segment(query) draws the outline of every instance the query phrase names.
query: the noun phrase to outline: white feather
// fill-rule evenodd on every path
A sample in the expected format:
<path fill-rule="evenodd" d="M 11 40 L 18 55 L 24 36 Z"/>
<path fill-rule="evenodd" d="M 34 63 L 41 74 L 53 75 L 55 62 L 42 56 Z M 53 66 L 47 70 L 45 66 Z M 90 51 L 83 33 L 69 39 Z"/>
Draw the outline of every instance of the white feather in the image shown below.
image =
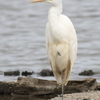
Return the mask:
<path fill-rule="evenodd" d="M 58 17 L 55 13 L 52 13 L 56 11 L 51 11 L 54 9 L 52 7 L 50 12 L 49 10 L 49 19 L 46 29 L 46 46 L 49 60 L 51 64 L 51 66 L 57 81 L 59 84 L 66 84 L 69 78 L 69 77 L 71 70 L 71 69 L 76 58 L 77 50 L 77 39 L 75 30 L 72 23 L 69 18 L 64 15 L 60 14 Z M 67 77 L 63 79 L 63 83 L 62 82 L 62 77 L 57 70 L 59 70 L 61 72 L 64 70 L 66 70 L 67 75 L 66 73 L 65 77 Z M 70 68 L 67 66 L 69 62 L 68 63 L 69 59 L 71 61 L 71 65 Z M 57 55 L 57 50 L 61 55 L 62 56 Z"/>

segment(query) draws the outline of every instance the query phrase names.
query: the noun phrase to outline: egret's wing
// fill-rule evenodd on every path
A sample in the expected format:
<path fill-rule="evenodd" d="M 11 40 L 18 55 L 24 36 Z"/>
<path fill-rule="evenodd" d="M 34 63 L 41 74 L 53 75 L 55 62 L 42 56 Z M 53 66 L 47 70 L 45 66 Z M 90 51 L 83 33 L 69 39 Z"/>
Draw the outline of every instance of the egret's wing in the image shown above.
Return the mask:
<path fill-rule="evenodd" d="M 70 53 L 70 59 L 72 64 L 72 66 L 75 60 L 76 60 L 77 54 L 77 38 L 75 29 L 72 23 L 68 17 L 64 15 L 62 15 L 61 14 L 60 19 L 63 24 L 68 30 L 70 36 L 69 37 L 69 45 L 70 43 L 69 47 Z"/>

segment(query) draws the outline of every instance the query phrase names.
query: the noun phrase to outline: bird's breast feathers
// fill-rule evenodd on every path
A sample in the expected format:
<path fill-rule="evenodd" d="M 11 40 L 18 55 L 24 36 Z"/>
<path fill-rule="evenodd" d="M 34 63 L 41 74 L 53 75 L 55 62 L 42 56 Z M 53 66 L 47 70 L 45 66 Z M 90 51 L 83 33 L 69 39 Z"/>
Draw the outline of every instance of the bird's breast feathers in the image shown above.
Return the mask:
<path fill-rule="evenodd" d="M 58 21 L 57 19 L 54 23 L 53 21 L 51 25 L 51 23 L 48 23 L 48 27 L 49 33 L 48 33 L 52 40 L 53 41 L 56 43 L 57 42 L 68 42 L 70 38 L 72 41 L 75 37 L 75 33 L 76 35 L 75 30 L 72 23 L 71 22 L 69 18 L 63 15 L 60 15 Z"/>

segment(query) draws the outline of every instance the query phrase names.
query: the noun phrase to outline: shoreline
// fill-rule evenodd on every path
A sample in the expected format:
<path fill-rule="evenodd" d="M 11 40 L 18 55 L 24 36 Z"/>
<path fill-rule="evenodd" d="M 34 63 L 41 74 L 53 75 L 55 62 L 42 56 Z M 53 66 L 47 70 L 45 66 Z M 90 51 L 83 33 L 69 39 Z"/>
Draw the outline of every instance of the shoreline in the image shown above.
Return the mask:
<path fill-rule="evenodd" d="M 64 94 L 64 96 L 63 100 L 100 100 L 100 91 L 91 91 L 87 92 L 77 93 L 68 94 Z M 52 100 L 61 100 L 63 99 L 59 96 L 57 97 L 50 99 Z"/>
<path fill-rule="evenodd" d="M 61 94 L 61 86 L 56 83 L 58 82 L 51 80 L 47 80 L 35 78 L 28 78 L 22 77 L 18 77 L 17 81 L 8 82 L 4 81 L 0 81 L 0 95 L 4 95 L 8 94 L 12 96 L 12 97 L 16 99 L 17 97 L 20 98 L 28 98 L 26 97 L 30 98 L 27 100 L 32 100 L 32 98 L 36 98 L 34 100 L 61 100 L 61 97 L 58 97 L 56 96 Z M 69 80 L 68 84 L 64 87 L 64 93 L 65 93 L 64 95 L 65 99 L 63 100 L 67 100 L 68 97 L 68 100 L 84 100 L 86 99 L 82 98 L 83 94 L 84 96 L 89 95 L 89 93 L 94 95 L 94 96 L 98 97 L 98 94 L 100 94 L 100 83 L 97 83 L 96 79 L 92 78 L 86 78 L 88 79 L 80 80 Z M 94 92 L 89 92 L 89 91 L 93 91 Z M 96 100 L 100 100 L 100 99 L 96 99 Z M 38 96 L 39 99 L 37 99 Z M 82 99 L 77 99 L 80 98 Z M 87 98 L 86 100 L 88 100 Z M 92 100 L 91 98 L 90 100 Z M 100 98 L 100 95 L 99 96 Z"/>

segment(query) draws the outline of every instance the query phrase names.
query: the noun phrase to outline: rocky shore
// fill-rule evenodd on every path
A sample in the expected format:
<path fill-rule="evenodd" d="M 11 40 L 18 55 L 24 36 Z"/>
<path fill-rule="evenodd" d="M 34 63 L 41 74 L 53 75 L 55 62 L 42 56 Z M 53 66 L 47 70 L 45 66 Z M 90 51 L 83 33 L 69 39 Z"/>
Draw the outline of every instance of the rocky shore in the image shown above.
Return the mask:
<path fill-rule="evenodd" d="M 53 76 L 53 72 L 52 71 L 47 69 L 43 69 L 41 72 L 37 73 L 33 72 L 35 71 L 30 72 L 26 71 L 21 72 L 18 70 L 14 71 L 10 71 L 4 72 L 4 75 L 7 76 L 26 76 L 26 78 L 24 77 L 18 77 L 17 81 L 15 82 L 10 82 L 0 81 L 0 96 L 7 95 L 11 96 L 10 98 L 13 100 L 32 100 L 34 97 L 34 100 L 61 100 L 60 93 L 61 95 L 61 86 L 58 85 L 56 81 L 48 80 L 44 80 L 35 78 L 31 78 L 27 77 L 33 74 L 37 74 L 41 76 Z M 80 80 L 70 80 L 67 85 L 67 86 L 64 87 L 64 100 L 100 100 L 100 84 L 98 83 L 97 83 L 96 79 L 92 78 L 86 78 L 88 79 Z M 95 73 L 91 70 L 84 71 L 79 73 L 79 75 L 83 75 L 90 76 L 94 74 Z M 6 100 L 5 98 L 4 100 Z M 10 100 L 9 98 L 8 100 Z"/>
<path fill-rule="evenodd" d="M 22 96 L 32 96 L 30 97 L 34 96 L 43 97 L 47 98 L 42 100 L 47 100 L 53 98 L 52 100 L 61 100 L 61 97 L 56 97 L 61 94 L 61 86 L 58 85 L 56 81 L 49 80 L 45 80 L 34 78 L 27 78 L 19 77 L 17 81 L 15 82 L 6 82 L 0 81 L 0 94 L 10 94 L 15 97 L 16 95 L 19 96 L 19 95 Z M 88 79 L 80 80 L 70 80 L 67 85 L 67 86 L 63 87 L 65 88 L 64 93 L 65 93 L 64 97 L 65 99 L 63 100 L 91 100 L 93 99 L 89 98 L 89 97 L 93 97 L 91 96 L 89 95 L 91 94 L 92 96 L 92 93 L 94 98 L 95 94 L 98 98 L 99 98 L 100 95 L 96 95 L 99 94 L 100 94 L 99 89 L 100 91 L 100 84 L 96 82 L 96 79 L 92 78 L 86 78 Z M 99 100 L 100 100 L 100 99 L 96 99 L 95 98 L 93 100 Z M 86 99 L 83 98 L 83 94 L 85 98 L 86 96 Z M 94 92 L 89 92 L 89 91 L 93 91 Z M 41 100 L 43 99 L 38 99 Z M 54 98 L 55 96 L 56 98 Z"/>
<path fill-rule="evenodd" d="M 47 95 L 47 94 L 49 95 L 50 94 L 54 95 L 62 93 L 61 92 L 61 86 L 58 85 L 56 81 L 48 80 L 44 80 L 42 79 L 32 78 L 18 77 L 18 80 L 15 82 L 6 82 L 0 81 L 0 94 L 10 94 L 14 93 L 12 94 L 25 95 Z M 65 91 L 64 93 L 73 93 L 86 92 L 90 90 L 91 91 L 100 89 L 99 88 L 99 86 L 97 82 L 96 83 L 96 79 L 92 78 L 86 78 L 88 79 L 80 80 L 70 80 L 67 85 L 68 86 L 63 87 L 65 88 L 64 92 Z"/>
<path fill-rule="evenodd" d="M 64 95 L 64 99 L 63 100 L 100 100 L 100 91 L 90 91 L 90 92 L 76 93 L 70 94 L 66 94 Z M 56 97 L 50 100 L 61 100 L 63 99 L 62 98 L 58 96 L 59 97 Z"/>

